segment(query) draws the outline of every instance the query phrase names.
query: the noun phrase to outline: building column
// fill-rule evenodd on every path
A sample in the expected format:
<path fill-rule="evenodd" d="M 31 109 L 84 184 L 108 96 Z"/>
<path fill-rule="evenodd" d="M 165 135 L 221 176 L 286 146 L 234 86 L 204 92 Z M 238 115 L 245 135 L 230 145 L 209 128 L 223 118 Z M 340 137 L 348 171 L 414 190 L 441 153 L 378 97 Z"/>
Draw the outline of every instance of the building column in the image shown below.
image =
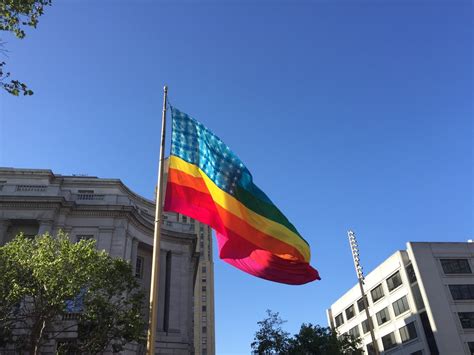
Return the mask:
<path fill-rule="evenodd" d="M 3 245 L 6 240 L 8 228 L 10 224 L 10 221 L 7 219 L 0 219 L 0 245 Z"/>
<path fill-rule="evenodd" d="M 51 220 L 40 220 L 39 230 L 38 231 L 38 235 L 41 235 L 47 232 L 51 234 L 52 232 L 53 221 Z"/>
<path fill-rule="evenodd" d="M 138 249 L 138 241 L 137 239 L 133 237 L 132 239 L 131 256 L 131 260 L 130 260 L 133 272 L 133 275 L 135 275 L 136 271 L 136 261 Z"/>
<path fill-rule="evenodd" d="M 123 250 L 123 254 L 122 258 L 131 262 L 131 245 L 132 237 L 126 231 L 125 236 L 125 241 L 124 239 L 125 244 Z"/>

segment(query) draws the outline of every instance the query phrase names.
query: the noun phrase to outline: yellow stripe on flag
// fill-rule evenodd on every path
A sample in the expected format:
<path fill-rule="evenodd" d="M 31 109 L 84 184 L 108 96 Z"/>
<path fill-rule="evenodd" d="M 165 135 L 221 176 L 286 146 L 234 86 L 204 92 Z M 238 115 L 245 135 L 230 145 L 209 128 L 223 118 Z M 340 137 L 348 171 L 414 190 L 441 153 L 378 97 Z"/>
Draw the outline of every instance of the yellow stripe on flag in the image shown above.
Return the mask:
<path fill-rule="evenodd" d="M 203 179 L 211 195 L 213 200 L 223 208 L 238 217 L 244 220 L 252 226 L 260 231 L 294 247 L 302 254 L 306 262 L 310 262 L 310 251 L 308 245 L 296 234 L 283 225 L 268 219 L 247 208 L 239 201 L 235 197 L 220 189 L 198 166 L 191 164 L 176 156 L 171 156 L 169 160 L 169 167 L 175 169 L 179 170 L 194 177 Z"/>

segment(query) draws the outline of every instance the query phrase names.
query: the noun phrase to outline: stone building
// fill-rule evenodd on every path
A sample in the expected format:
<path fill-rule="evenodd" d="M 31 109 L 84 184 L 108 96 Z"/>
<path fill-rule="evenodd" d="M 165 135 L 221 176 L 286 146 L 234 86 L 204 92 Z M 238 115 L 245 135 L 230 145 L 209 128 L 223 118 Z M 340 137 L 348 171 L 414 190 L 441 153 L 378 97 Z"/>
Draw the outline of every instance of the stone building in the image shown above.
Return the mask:
<path fill-rule="evenodd" d="M 82 239 L 96 239 L 98 249 L 105 249 L 110 255 L 123 258 L 130 261 L 134 273 L 144 290 L 145 294 L 149 295 L 151 268 L 155 204 L 133 192 L 118 179 L 107 179 L 85 176 L 66 176 L 55 174 L 49 170 L 0 168 L 0 244 L 6 243 L 20 232 L 32 236 L 48 231 L 54 234 L 61 230 L 67 232 L 72 242 Z M 162 227 L 159 288 L 158 325 L 156 341 L 156 352 L 162 354 L 194 354 L 193 323 L 193 293 L 196 279 L 199 255 L 196 251 L 197 238 L 194 226 L 169 218 L 164 220 Z M 126 353 L 135 354 L 144 350 L 130 344 Z M 41 353 L 54 353 L 56 344 L 49 344 Z"/>
<path fill-rule="evenodd" d="M 440 354 L 459 355 L 474 354 L 474 243 L 408 242 L 406 250 L 397 251 L 366 276 L 364 285 L 377 343 L 381 354 L 405 354 L 409 355 Z M 373 353 L 372 343 L 362 297 L 359 286 L 355 285 L 336 301 L 331 306 L 327 311 L 328 323 L 341 334 L 349 334 L 362 339 L 362 348 L 369 354 Z"/>
<path fill-rule="evenodd" d="M 194 228 L 198 238 L 197 248 L 196 250 L 199 254 L 199 262 L 194 292 L 194 343 L 196 355 L 215 355 L 215 331 L 214 308 L 214 272 L 213 253 L 212 230 L 210 227 L 183 215 L 177 215 L 177 220 L 190 225 Z"/>
<path fill-rule="evenodd" d="M 195 232 L 198 237 L 198 242 L 196 246 L 196 252 L 199 253 L 199 262 L 194 292 L 194 347 L 196 355 L 215 355 L 215 341 L 214 288 L 214 273 L 212 231 L 210 227 L 184 215 L 170 212 L 165 212 L 165 218 L 170 221 L 183 223 L 190 226 Z M 165 161 L 165 173 L 167 170 L 168 164 L 168 160 Z M 167 178 L 165 174 L 164 184 Z"/>

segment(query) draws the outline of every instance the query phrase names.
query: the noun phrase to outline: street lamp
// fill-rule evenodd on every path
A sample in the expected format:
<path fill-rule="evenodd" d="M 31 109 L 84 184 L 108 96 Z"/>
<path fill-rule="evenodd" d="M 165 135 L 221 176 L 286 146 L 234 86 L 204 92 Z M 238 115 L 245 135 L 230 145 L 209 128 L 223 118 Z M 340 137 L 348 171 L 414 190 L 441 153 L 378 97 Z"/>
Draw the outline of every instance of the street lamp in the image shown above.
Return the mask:
<path fill-rule="evenodd" d="M 368 327 L 369 329 L 372 341 L 372 345 L 374 349 L 375 355 L 379 355 L 378 345 L 375 338 L 373 325 L 372 320 L 370 316 L 369 309 L 368 300 L 365 294 L 363 286 L 364 284 L 364 276 L 362 268 L 360 264 L 360 260 L 359 249 L 355 234 L 351 229 L 347 232 L 352 254 L 355 268 L 362 297 L 367 318 Z"/>

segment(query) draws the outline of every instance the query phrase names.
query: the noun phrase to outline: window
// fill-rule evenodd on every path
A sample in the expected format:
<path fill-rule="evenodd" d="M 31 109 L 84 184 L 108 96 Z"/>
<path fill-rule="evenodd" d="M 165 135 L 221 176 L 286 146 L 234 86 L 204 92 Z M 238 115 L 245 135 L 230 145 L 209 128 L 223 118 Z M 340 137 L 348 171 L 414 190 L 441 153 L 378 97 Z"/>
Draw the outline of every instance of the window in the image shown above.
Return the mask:
<path fill-rule="evenodd" d="M 32 239 L 38 234 L 39 230 L 39 225 L 38 221 L 32 220 L 10 220 L 10 224 L 7 229 L 3 242 L 5 243 L 9 241 L 19 234 L 23 232 L 23 236 L 27 238 Z"/>
<path fill-rule="evenodd" d="M 385 351 L 390 349 L 396 347 L 397 345 L 394 332 L 392 332 L 383 337 L 382 338 L 383 347 Z"/>
<path fill-rule="evenodd" d="M 368 333 L 370 331 L 369 326 L 369 322 L 367 319 L 363 321 L 361 325 L 362 325 L 362 329 L 364 334 Z"/>
<path fill-rule="evenodd" d="M 355 314 L 354 309 L 354 305 L 352 305 L 345 310 L 346 315 L 346 319 L 348 320 L 354 317 Z"/>
<path fill-rule="evenodd" d="M 203 305 L 202 307 L 202 311 L 205 312 L 207 311 L 207 309 L 206 305 Z"/>
<path fill-rule="evenodd" d="M 355 338 L 358 338 L 360 335 L 360 333 L 358 325 L 356 325 L 356 326 L 350 329 L 348 333 Z"/>
<path fill-rule="evenodd" d="M 409 309 L 408 301 L 406 296 L 403 297 L 396 301 L 392 304 L 395 316 L 397 316 L 403 313 Z"/>
<path fill-rule="evenodd" d="M 206 290 L 206 286 L 204 286 L 206 285 L 202 286 L 202 291 L 205 292 Z"/>
<path fill-rule="evenodd" d="M 203 272 L 201 273 L 206 273 L 206 266 L 202 266 L 201 271 Z"/>
<path fill-rule="evenodd" d="M 56 353 L 71 355 L 78 355 L 81 353 L 80 352 L 77 346 L 76 340 L 68 339 L 64 339 L 62 340 L 58 340 L 56 343 Z"/>
<path fill-rule="evenodd" d="M 391 291 L 395 289 L 402 284 L 402 282 L 399 271 L 396 272 L 396 273 L 391 276 L 386 280 L 389 291 Z"/>
<path fill-rule="evenodd" d="M 405 343 L 413 339 L 417 338 L 417 334 L 415 324 L 415 322 L 412 322 L 399 329 L 400 336 L 402 343 Z"/>
<path fill-rule="evenodd" d="M 202 327 L 202 333 L 207 333 L 207 327 Z"/>
<path fill-rule="evenodd" d="M 469 265 L 469 263 L 467 259 L 441 259 L 441 263 L 443 270 L 445 274 L 469 274 L 471 273 L 471 269 Z"/>
<path fill-rule="evenodd" d="M 474 342 L 468 342 L 468 347 L 471 355 L 474 355 Z"/>
<path fill-rule="evenodd" d="M 384 293 L 383 291 L 382 284 L 380 284 L 371 291 L 372 301 L 374 303 L 380 299 L 384 297 Z"/>
<path fill-rule="evenodd" d="M 184 216 L 182 216 L 182 221 L 185 223 L 187 223 L 187 216 L 182 215 Z"/>
<path fill-rule="evenodd" d="M 375 355 L 375 349 L 372 343 L 368 343 L 370 344 L 367 344 L 367 354 L 370 355 Z"/>
<path fill-rule="evenodd" d="M 338 315 L 335 318 L 336 327 L 338 327 L 344 323 L 344 321 L 342 313 Z"/>
<path fill-rule="evenodd" d="M 449 287 L 453 300 L 474 300 L 474 284 L 470 284 L 472 285 L 449 285 Z"/>
<path fill-rule="evenodd" d="M 365 310 L 365 304 L 363 300 L 363 298 L 360 298 L 357 302 L 357 304 L 359 312 L 363 312 L 361 311 Z M 368 300 L 366 296 L 365 298 L 367 303 L 368 303 Z"/>
<path fill-rule="evenodd" d="M 171 298 L 171 280 L 172 258 L 172 252 L 168 250 L 166 253 L 165 266 L 165 280 L 164 308 L 163 327 L 162 329 L 166 332 L 170 331 L 169 330 L 171 308 L 170 306 Z"/>
<path fill-rule="evenodd" d="M 458 314 L 461 322 L 462 328 L 467 329 L 474 329 L 474 312 L 459 312 Z"/>
<path fill-rule="evenodd" d="M 429 353 L 434 354 L 439 354 L 439 352 L 433 332 L 426 311 L 424 311 L 419 313 L 425 337 L 428 344 L 429 349 Z"/>
<path fill-rule="evenodd" d="M 135 277 L 141 279 L 143 278 L 143 274 L 144 258 L 140 256 L 137 256 L 136 261 L 135 273 Z"/>
<path fill-rule="evenodd" d="M 406 267 L 406 270 L 408 277 L 410 283 L 413 283 L 417 281 L 416 275 L 414 271 L 413 265 L 411 264 Z"/>
<path fill-rule="evenodd" d="M 413 295 L 415 302 L 416 308 L 419 310 L 424 308 L 425 307 L 421 293 L 419 288 L 418 285 L 414 285 L 412 288 Z"/>
<path fill-rule="evenodd" d="M 389 321 L 390 319 L 388 308 L 387 307 L 376 313 L 376 316 L 378 325 L 381 325 Z"/>
<path fill-rule="evenodd" d="M 94 235 L 90 234 L 79 234 L 81 235 L 76 235 L 76 242 L 78 242 L 82 240 L 89 240 L 94 239 Z"/>

